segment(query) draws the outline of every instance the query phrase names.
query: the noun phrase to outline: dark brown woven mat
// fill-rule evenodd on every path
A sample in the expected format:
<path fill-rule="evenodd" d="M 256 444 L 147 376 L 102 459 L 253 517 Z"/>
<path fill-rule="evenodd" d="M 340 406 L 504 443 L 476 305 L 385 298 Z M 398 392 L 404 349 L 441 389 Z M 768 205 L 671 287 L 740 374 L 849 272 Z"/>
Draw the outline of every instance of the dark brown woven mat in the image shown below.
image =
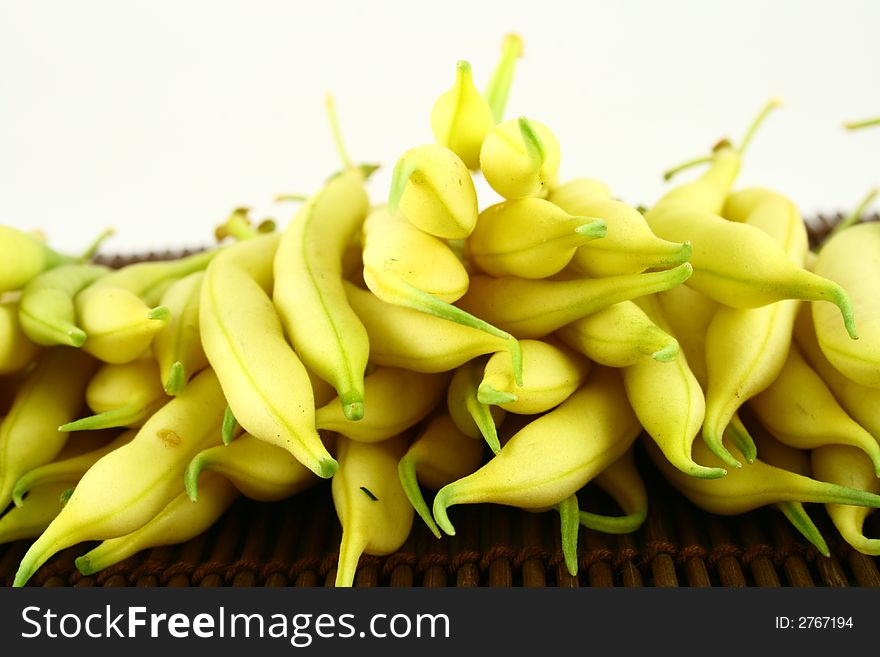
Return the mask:
<path fill-rule="evenodd" d="M 437 540 L 418 519 L 406 544 L 396 553 L 383 557 L 363 556 L 354 583 L 357 587 L 781 587 L 880 586 L 880 558 L 862 555 L 842 542 L 820 505 L 807 505 L 831 548 L 831 557 L 823 557 L 792 528 L 780 513 L 766 507 L 737 517 L 716 516 L 699 510 L 660 479 L 640 451 L 639 464 L 649 489 L 651 504 L 648 519 L 640 530 L 630 535 L 607 535 L 584 529 L 579 534 L 579 576 L 568 575 L 559 545 L 558 516 L 555 512 L 537 514 L 497 505 L 469 505 L 452 507 L 450 514 L 458 535 Z M 80 576 L 72 561 L 94 544 L 83 544 L 66 549 L 48 561 L 33 577 L 28 586 L 234 586 L 333 587 L 341 529 L 334 511 L 327 481 L 317 487 L 283 502 L 269 504 L 240 499 L 209 531 L 182 545 L 152 548 L 92 576 Z M 0 584 L 9 587 L 28 540 L 0 546 Z M 866 532 L 877 531 L 879 523 L 871 516 Z"/>

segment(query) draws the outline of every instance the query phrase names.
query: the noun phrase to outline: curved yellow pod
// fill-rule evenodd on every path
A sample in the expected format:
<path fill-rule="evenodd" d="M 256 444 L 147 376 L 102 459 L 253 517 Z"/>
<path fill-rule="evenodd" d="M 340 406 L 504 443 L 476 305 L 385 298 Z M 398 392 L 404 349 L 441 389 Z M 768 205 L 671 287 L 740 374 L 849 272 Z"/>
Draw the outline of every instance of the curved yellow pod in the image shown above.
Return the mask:
<path fill-rule="evenodd" d="M 307 369 L 284 335 L 281 320 L 269 295 L 273 281 L 273 263 L 280 238 L 279 234 L 265 234 L 232 245 L 207 268 L 200 301 L 200 330 L 206 355 L 219 380 L 231 412 L 244 430 L 261 439 L 284 448 L 320 477 L 330 478 L 338 465 L 321 440 L 314 422 L 315 399 Z"/>
<path fill-rule="evenodd" d="M 108 267 L 90 263 L 63 264 L 43 272 L 32 278 L 22 291 L 19 309 L 19 320 L 22 328 L 29 338 L 38 344 L 46 346 L 63 345 L 78 347 L 82 346 L 87 337 L 84 331 L 78 326 L 74 301 L 76 294 L 89 284 L 111 271 Z"/>
<path fill-rule="evenodd" d="M 350 303 L 365 325 L 370 341 L 370 359 L 376 364 L 402 368 L 420 372 L 440 372 L 452 370 L 477 356 L 502 351 L 508 352 L 513 360 L 515 371 L 521 372 L 521 351 L 517 340 L 445 319 L 415 309 L 384 302 L 371 292 L 346 281 L 344 285 Z"/>
<path fill-rule="evenodd" d="M 830 445 L 813 449 L 809 457 L 815 478 L 867 492 L 875 495 L 880 494 L 880 483 L 873 464 L 862 450 L 844 445 Z M 847 504 L 826 503 L 825 508 L 833 524 L 845 541 L 851 546 L 863 554 L 872 555 L 880 555 L 880 538 L 870 538 L 864 534 L 864 523 L 874 509 L 870 507 Z"/>
<path fill-rule="evenodd" d="M 734 515 L 744 513 L 760 507 L 786 501 L 851 504 L 876 508 L 880 507 L 880 495 L 807 477 L 769 464 L 759 459 L 740 468 L 731 470 L 726 476 L 716 479 L 704 479 L 690 476 L 673 467 L 662 455 L 652 441 L 647 440 L 643 442 L 652 461 L 667 481 L 692 502 L 708 512 L 723 515 Z M 704 443 L 698 441 L 694 443 L 694 457 L 711 465 L 721 464 Z"/>
<path fill-rule="evenodd" d="M 687 284 L 720 303 L 738 308 L 755 308 L 786 299 L 795 299 L 830 302 L 837 306 L 849 337 L 856 337 L 854 310 L 848 293 L 842 286 L 830 279 L 809 271 L 792 260 L 783 246 L 758 227 L 728 220 L 719 215 L 691 208 L 682 203 L 649 210 L 646 217 L 651 228 L 660 237 L 674 241 L 690 240 L 693 250 L 690 259 L 694 271 Z"/>
<path fill-rule="evenodd" d="M 649 357 L 661 362 L 667 362 L 675 358 L 679 350 L 679 344 L 675 337 L 655 324 L 635 302 L 627 299 L 579 319 L 558 329 L 555 333 L 565 344 L 597 363 L 611 367 L 626 367 Z"/>
<path fill-rule="evenodd" d="M 5 508 L 12 499 L 12 493 L 18 478 L 33 468 L 50 462 L 61 452 L 68 440 L 70 433 L 59 428 L 83 407 L 87 383 L 99 363 L 89 355 L 72 347 L 57 346 L 43 351 L 35 366 L 18 386 L 11 406 L 0 424 L 0 509 Z"/>
<path fill-rule="evenodd" d="M 13 586 L 23 586 L 43 563 L 58 551 L 86 540 L 102 540 L 127 534 L 146 524 L 183 490 L 183 476 L 186 465 L 197 452 L 220 441 L 220 428 L 226 403 L 222 389 L 212 369 L 206 369 L 196 376 L 184 390 L 153 414 L 131 441 L 103 456 L 83 475 L 66 505 L 41 536 L 32 544 L 20 563 Z"/>
<path fill-rule="evenodd" d="M 336 432 L 352 440 L 362 442 L 377 442 L 389 439 L 418 423 L 435 408 L 446 392 L 449 376 L 445 373 L 424 373 L 396 367 L 379 366 L 366 376 L 364 400 L 370 402 L 372 408 L 358 421 L 348 419 L 342 412 L 338 400 L 333 400 L 315 410 L 315 425 L 319 430 Z"/>
<path fill-rule="evenodd" d="M 349 587 L 353 585 L 360 556 L 366 554 L 379 556 L 389 554 L 399 549 L 407 539 L 411 530 L 415 513 L 399 479 L 398 464 L 409 446 L 405 436 L 400 435 L 378 443 L 356 442 L 340 436 L 338 446 L 339 469 L 331 483 L 331 491 L 336 511 L 342 526 L 342 535 L 335 583 L 335 587 Z"/>
<path fill-rule="evenodd" d="M 492 109 L 486 100 L 474 84 L 471 66 L 469 62 L 461 60 L 457 63 L 455 81 L 452 87 L 437 98 L 430 112 L 430 126 L 436 142 L 457 154 L 469 169 L 475 170 L 479 168 L 480 149 L 485 136 L 495 125 Z"/>
<path fill-rule="evenodd" d="M 61 480 L 46 483 L 38 486 L 29 492 L 27 497 L 22 504 L 12 508 L 0 517 L 0 544 L 27 539 L 35 539 L 44 531 L 63 508 L 67 493 L 75 486 L 77 480 Z"/>
<path fill-rule="evenodd" d="M 163 328 L 171 316 L 168 308 L 158 305 L 165 290 L 175 280 L 196 271 L 203 270 L 221 249 L 215 248 L 178 259 L 165 261 L 138 262 L 113 271 L 95 280 L 76 295 L 74 302 L 78 323 L 87 336 L 82 348 L 101 360 L 111 363 L 124 363 L 139 357 L 148 349 L 156 333 Z"/>
<path fill-rule="evenodd" d="M 184 476 L 185 489 L 189 499 L 195 502 L 199 500 L 203 484 L 202 473 L 210 472 L 219 474 L 233 484 L 238 491 L 250 499 L 266 502 L 285 499 L 306 489 L 320 480 L 314 473 L 299 462 L 286 450 L 244 433 L 228 444 L 211 446 L 197 453 L 188 464 Z"/>
<path fill-rule="evenodd" d="M 499 452 L 474 473 L 446 485 L 436 494 L 433 505 L 433 515 L 439 527 L 449 535 L 456 533 L 448 517 L 448 508 L 456 504 L 497 503 L 528 509 L 544 510 L 566 500 L 628 449 L 642 429 L 627 400 L 620 374 L 611 368 L 593 367 L 589 380 L 558 406 L 528 423 L 505 443 Z"/>
<path fill-rule="evenodd" d="M 594 277 L 643 272 L 648 269 L 674 266 L 688 261 L 692 249 L 688 242 L 671 242 L 655 235 L 638 209 L 613 198 L 610 189 L 603 182 L 588 178 L 575 178 L 551 190 L 546 199 L 572 215 L 594 216 L 600 219 L 606 224 L 606 234 L 602 239 L 588 242 L 579 247 L 572 258 L 571 266 L 578 271 Z"/>
<path fill-rule="evenodd" d="M 376 222 L 364 231 L 363 262 L 363 278 L 368 288 L 381 299 L 388 302 L 420 308 L 424 293 L 446 303 L 452 303 L 461 297 L 467 290 L 469 282 L 468 272 L 456 254 L 447 243 L 417 228 L 408 222 L 398 221 L 387 221 L 382 223 Z"/>
<path fill-rule="evenodd" d="M 159 367 L 153 356 L 146 356 L 129 362 L 119 364 L 103 363 L 89 381 L 85 394 L 86 403 L 95 415 L 79 418 L 62 425 L 62 429 L 70 431 L 89 430 L 116 427 L 141 427 L 147 418 L 168 400 L 159 377 Z"/>
<path fill-rule="evenodd" d="M 151 349 L 159 368 L 158 375 L 166 394 L 173 396 L 180 393 L 191 377 L 209 364 L 202 345 L 199 326 L 199 307 L 204 270 L 200 270 L 178 279 L 168 287 L 161 299 L 161 304 L 169 309 L 170 319 L 162 329 L 154 336 Z"/>
<path fill-rule="evenodd" d="M 473 439 L 461 432 L 449 414 L 439 413 L 429 420 L 398 463 L 398 471 L 402 486 L 414 509 L 436 537 L 440 539 L 441 533 L 434 520 L 422 493 L 421 486 L 434 491 L 475 471 L 481 464 L 484 452 L 483 443 Z"/>
<path fill-rule="evenodd" d="M 0 293 L 20 290 L 34 277 L 40 273 L 59 265 L 74 262 L 74 258 L 61 254 L 50 248 L 44 241 L 33 235 L 7 225 L 0 225 Z"/>
<path fill-rule="evenodd" d="M 858 322 L 859 340 L 851 340 L 832 311 L 823 304 L 815 304 L 812 310 L 816 335 L 823 352 L 832 364 L 849 378 L 863 385 L 880 388 L 880 296 L 880 222 L 867 222 L 848 227 L 831 236 L 822 246 L 813 265 L 814 274 L 832 280 L 846 290 L 852 300 L 853 310 Z"/>
<path fill-rule="evenodd" d="M 839 404 L 820 376 L 804 359 L 798 346 L 793 344 L 778 376 L 766 389 L 749 400 L 749 407 L 763 425 L 779 440 L 794 447 L 809 449 L 831 444 L 843 444 L 858 448 L 866 453 L 874 465 L 876 474 L 880 478 L 880 444 L 875 437 L 849 416 Z"/>
<path fill-rule="evenodd" d="M 549 127 L 539 122 L 522 117 L 501 122 L 486 135 L 480 153 L 480 167 L 487 182 L 499 194 L 507 200 L 535 196 L 544 197 L 556 182 L 560 163 L 560 147 L 555 135 Z"/>
<path fill-rule="evenodd" d="M 484 275 L 472 275 L 469 290 L 457 303 L 460 307 L 519 338 L 540 338 L 580 318 L 619 302 L 665 290 L 683 283 L 691 276 L 693 269 L 688 262 L 671 269 L 599 278 L 576 278 L 565 280 L 543 279 L 527 279 L 513 276 L 495 277 Z"/>
<path fill-rule="evenodd" d="M 41 350 L 40 346 L 31 340 L 23 329 L 23 326 L 19 319 L 20 310 L 20 303 L 18 299 L 9 299 L 0 301 L 0 376 L 16 373 L 21 371 L 37 357 Z"/>
<path fill-rule="evenodd" d="M 335 388 L 346 416 L 356 419 L 363 416 L 363 379 L 369 353 L 369 343 L 364 327 L 348 303 L 342 284 L 342 271 L 344 255 L 353 237 L 357 235 L 369 210 L 369 199 L 364 186 L 364 175 L 359 168 L 350 168 L 329 181 L 299 209 L 283 232 L 273 259 L 272 300 L 293 348 L 306 367 Z"/>
<path fill-rule="evenodd" d="M 563 402 L 585 382 L 590 373 L 591 362 L 581 354 L 554 340 L 540 340 L 526 339 L 520 341 L 523 353 L 523 377 L 522 386 L 517 384 L 508 358 L 499 358 L 497 354 L 490 356 L 485 366 L 478 390 L 478 400 L 485 404 L 496 404 L 505 411 L 518 414 L 535 415 L 546 412 Z"/>
<path fill-rule="evenodd" d="M 184 493 L 178 494 L 148 522 L 130 533 L 102 541 L 99 545 L 75 560 L 75 565 L 81 574 L 90 575 L 117 563 L 139 552 L 153 547 L 183 543 L 197 536 L 211 527 L 238 497 L 239 493 L 229 481 L 220 475 L 207 473 L 201 485 L 202 497 L 195 503 Z"/>
<path fill-rule="evenodd" d="M 480 213 L 475 229 L 466 241 L 466 252 L 471 262 L 482 271 L 493 276 L 515 275 L 525 278 L 545 278 L 558 273 L 568 265 L 580 246 L 604 237 L 607 231 L 604 221 L 592 217 L 571 215 L 552 203 L 538 198 L 523 198 L 491 205 Z"/>
<path fill-rule="evenodd" d="M 500 450 L 500 442 L 496 431 L 506 417 L 506 412 L 500 406 L 487 404 L 480 401 L 478 396 L 479 384 L 482 379 L 488 358 L 481 355 L 456 368 L 448 385 L 446 397 L 446 408 L 458 431 L 473 439 L 482 438 L 495 454 Z"/>
<path fill-rule="evenodd" d="M 436 144 L 423 144 L 406 151 L 397 162 L 393 171 L 388 203 L 389 211 L 393 214 L 399 209 L 415 226 L 434 236 L 447 239 L 464 239 L 472 232 L 477 221 L 478 209 L 476 190 L 468 167 L 452 150 Z"/>

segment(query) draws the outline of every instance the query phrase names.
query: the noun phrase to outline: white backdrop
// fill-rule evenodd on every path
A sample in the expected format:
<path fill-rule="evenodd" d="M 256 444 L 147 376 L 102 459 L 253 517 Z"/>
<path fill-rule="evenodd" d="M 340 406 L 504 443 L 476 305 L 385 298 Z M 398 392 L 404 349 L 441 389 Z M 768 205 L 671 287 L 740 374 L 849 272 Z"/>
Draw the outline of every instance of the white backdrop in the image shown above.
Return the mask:
<path fill-rule="evenodd" d="M 371 183 L 376 201 L 384 197 L 393 161 L 408 147 L 431 139 L 427 115 L 436 96 L 451 85 L 457 59 L 470 60 L 478 87 L 483 86 L 496 62 L 504 33 L 516 30 L 525 42 L 506 116 L 529 115 L 554 129 L 562 145 L 562 176 L 589 175 L 604 179 L 624 201 L 648 204 L 666 188 L 660 173 L 672 164 L 704 153 L 722 135 L 738 139 L 753 116 L 772 95 L 787 103 L 770 117 L 748 152 L 740 183 L 769 185 L 793 197 L 805 215 L 850 210 L 880 179 L 880 128 L 846 133 L 841 121 L 880 115 L 880 3 L 870 0 L 801 1 L 737 0 L 731 2 L 688 0 L 602 2 L 438 0 L 432 3 L 398 0 L 365 2 L 253 0 L 0 0 L 0 206 L 5 224 L 44 231 L 51 245 L 66 252 L 81 249 L 106 226 L 117 230 L 103 250 L 118 253 L 204 245 L 213 241 L 213 229 L 234 206 L 251 206 L 257 219 L 270 215 L 283 225 L 295 207 L 272 202 L 277 193 L 311 193 L 338 164 L 324 112 L 324 92 L 333 91 L 349 151 L 354 159 L 384 164 Z"/>

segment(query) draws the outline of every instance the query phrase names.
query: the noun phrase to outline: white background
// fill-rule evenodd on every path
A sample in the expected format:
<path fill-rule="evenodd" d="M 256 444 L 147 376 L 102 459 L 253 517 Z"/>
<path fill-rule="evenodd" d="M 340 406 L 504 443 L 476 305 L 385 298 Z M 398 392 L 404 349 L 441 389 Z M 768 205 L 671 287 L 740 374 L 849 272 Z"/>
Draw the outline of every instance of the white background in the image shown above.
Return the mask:
<path fill-rule="evenodd" d="M 271 216 L 284 225 L 296 206 L 272 202 L 277 193 L 310 193 L 339 165 L 324 112 L 324 92 L 333 92 L 347 145 L 354 159 L 384 164 L 371 183 L 375 201 L 384 198 L 393 161 L 408 147 L 432 140 L 427 117 L 436 96 L 451 85 L 457 59 L 470 60 L 478 87 L 483 87 L 496 63 L 504 33 L 516 30 L 525 41 L 506 115 L 536 118 L 554 129 L 562 146 L 562 178 L 584 174 L 604 179 L 624 201 L 649 204 L 667 187 L 660 175 L 667 167 L 704 152 L 723 135 L 738 139 L 755 113 L 773 95 L 787 104 L 771 116 L 749 150 L 739 183 L 771 186 L 794 198 L 805 215 L 850 210 L 880 179 L 880 128 L 844 132 L 841 121 L 880 115 L 880 3 L 869 0 L 716 2 L 689 0 L 602 2 L 436 0 L 371 2 L 251 0 L 0 0 L 0 222 L 44 232 L 50 244 L 63 251 L 78 251 L 106 226 L 117 229 L 103 250 L 114 254 L 212 244 L 214 228 L 235 205 L 252 206 L 255 219 Z"/>

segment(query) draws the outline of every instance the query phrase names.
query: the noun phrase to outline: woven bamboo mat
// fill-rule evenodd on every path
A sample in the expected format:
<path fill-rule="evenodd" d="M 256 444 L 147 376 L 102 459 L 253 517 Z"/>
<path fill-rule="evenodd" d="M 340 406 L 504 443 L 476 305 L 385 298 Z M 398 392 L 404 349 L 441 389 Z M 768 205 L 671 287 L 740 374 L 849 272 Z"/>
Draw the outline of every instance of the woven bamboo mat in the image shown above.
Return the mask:
<path fill-rule="evenodd" d="M 407 543 L 396 553 L 383 557 L 362 556 L 355 582 L 356 587 L 808 587 L 880 586 L 880 558 L 862 555 L 843 543 L 819 505 L 807 505 L 832 550 L 830 557 L 823 557 L 790 526 L 781 514 L 767 507 L 736 517 L 717 516 L 698 509 L 661 480 L 640 450 L 637 459 L 648 486 L 651 504 L 647 522 L 634 534 L 614 536 L 584 529 L 579 534 L 579 575 L 572 578 L 565 568 L 559 541 L 558 515 L 554 512 L 536 514 L 496 505 L 455 506 L 449 511 L 458 535 L 437 540 L 417 519 Z M 341 529 L 334 513 L 327 481 L 314 488 L 282 502 L 269 504 L 240 499 L 211 529 L 187 543 L 144 551 L 92 576 L 81 576 L 73 565 L 74 559 L 95 544 L 82 544 L 63 551 L 48 561 L 34 576 L 28 586 L 146 586 L 333 587 Z M 21 541 L 0 547 L 0 583 L 8 587 L 30 542 Z M 606 502 L 596 491 L 587 503 L 600 510 Z M 869 535 L 880 530 L 880 523 L 872 515 L 866 528 Z"/>
<path fill-rule="evenodd" d="M 843 542 L 820 505 L 807 505 L 832 554 L 826 558 L 800 536 L 780 513 L 768 507 L 732 518 L 709 514 L 693 505 L 661 479 L 639 448 L 637 459 L 650 495 L 649 515 L 642 528 L 630 535 L 608 535 L 582 528 L 579 535 L 579 573 L 575 578 L 567 572 L 559 542 L 558 515 L 553 512 L 537 514 L 497 505 L 469 505 L 452 507 L 449 514 L 457 529 L 456 536 L 436 539 L 417 517 L 407 543 L 397 552 L 385 557 L 363 556 L 353 585 L 360 587 L 880 587 L 880 558 L 862 555 Z M 158 547 L 138 554 L 95 575 L 81 576 L 74 566 L 74 559 L 95 544 L 83 544 L 63 550 L 37 571 L 28 585 L 37 587 L 144 586 L 177 587 L 216 586 L 333 587 L 341 530 L 332 503 L 328 481 L 285 501 L 268 504 L 239 499 L 209 531 L 181 545 Z M 0 546 L 0 585 L 10 586 L 19 562 L 31 542 L 20 541 Z M 97 258 L 116 267 L 136 261 L 181 257 L 193 250 Z M 820 217 L 809 223 L 811 244 L 819 244 L 842 215 Z M 614 512 L 608 500 L 588 487 L 590 510 Z M 869 517 L 865 530 L 867 536 L 880 535 L 880 513 Z"/>

